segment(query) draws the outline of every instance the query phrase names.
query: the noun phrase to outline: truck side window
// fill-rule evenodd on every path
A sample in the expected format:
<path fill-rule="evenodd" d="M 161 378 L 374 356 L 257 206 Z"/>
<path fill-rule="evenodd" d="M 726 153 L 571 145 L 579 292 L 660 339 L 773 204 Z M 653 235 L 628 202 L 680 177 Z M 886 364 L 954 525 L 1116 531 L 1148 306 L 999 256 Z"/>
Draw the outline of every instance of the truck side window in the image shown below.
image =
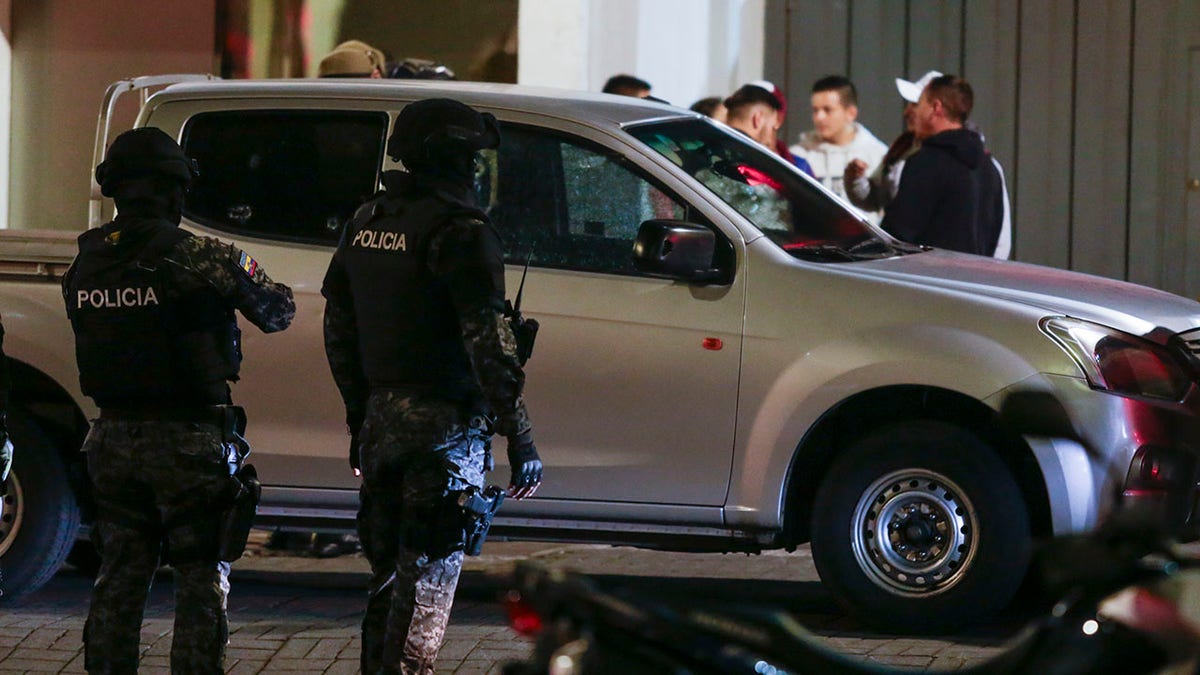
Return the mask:
<path fill-rule="evenodd" d="M 522 126 L 505 125 L 499 151 L 486 151 L 480 163 L 480 195 L 505 243 L 507 263 L 523 265 L 528 257 L 537 266 L 632 275 L 638 274 L 631 262 L 632 245 L 641 222 L 654 218 L 685 219 L 689 215 L 686 206 L 610 151 L 588 142 Z"/>
<path fill-rule="evenodd" d="M 184 129 L 182 146 L 187 154 L 197 161 L 200 174 L 185 199 L 184 216 L 201 224 L 236 234 L 281 240 L 336 245 L 343 224 L 358 206 L 375 192 L 389 120 L 386 113 L 353 111 L 243 110 L 200 113 L 191 118 Z"/>

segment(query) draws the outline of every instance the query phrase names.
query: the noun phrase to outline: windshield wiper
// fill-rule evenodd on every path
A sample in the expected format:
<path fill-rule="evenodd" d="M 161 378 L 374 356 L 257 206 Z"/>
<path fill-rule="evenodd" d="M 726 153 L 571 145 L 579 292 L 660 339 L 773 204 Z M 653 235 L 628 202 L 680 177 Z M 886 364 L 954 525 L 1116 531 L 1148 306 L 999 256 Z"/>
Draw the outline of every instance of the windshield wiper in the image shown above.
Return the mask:
<path fill-rule="evenodd" d="M 847 252 L 852 255 L 874 258 L 889 257 L 896 254 L 898 249 L 889 244 L 885 240 L 871 238 L 863 241 L 850 247 Z"/>
<path fill-rule="evenodd" d="M 927 252 L 934 249 L 932 247 L 923 245 L 904 243 L 906 242 L 899 242 L 891 247 L 900 254 L 913 254 Z"/>
<path fill-rule="evenodd" d="M 789 253 L 800 258 L 809 258 L 829 260 L 854 261 L 860 259 L 854 253 L 838 245 L 824 242 L 819 243 L 811 242 L 810 243 L 786 244 L 782 247 Z"/>

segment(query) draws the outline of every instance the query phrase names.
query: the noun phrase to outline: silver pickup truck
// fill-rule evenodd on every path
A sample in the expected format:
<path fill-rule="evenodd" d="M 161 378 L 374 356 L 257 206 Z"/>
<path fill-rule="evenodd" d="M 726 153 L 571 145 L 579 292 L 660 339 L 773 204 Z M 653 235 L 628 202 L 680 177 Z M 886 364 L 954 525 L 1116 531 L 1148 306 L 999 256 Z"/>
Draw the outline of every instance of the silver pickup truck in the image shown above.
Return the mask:
<path fill-rule="evenodd" d="M 394 165 L 382 151 L 392 123 L 404 104 L 427 97 L 448 96 L 494 114 L 502 123 L 504 142 L 479 162 L 478 194 L 507 243 L 509 297 L 524 277 L 524 311 L 542 323 L 536 350 L 528 365 L 527 400 L 546 467 L 546 483 L 535 499 L 504 504 L 493 536 L 610 543 L 694 551 L 792 550 L 808 541 L 823 580 L 839 599 L 865 620 L 903 631 L 950 627 L 1005 606 L 1025 577 L 1033 539 L 1094 528 L 1118 499 L 1144 504 L 1185 538 L 1198 535 L 1197 492 L 1200 437 L 1200 304 L 1156 290 L 1053 269 L 922 248 L 896 241 L 866 223 L 821 186 L 727 127 L 678 108 L 626 98 L 498 85 L 388 81 L 235 81 L 163 76 L 114 83 L 101 114 L 94 157 L 103 156 L 115 96 L 129 90 L 144 94 L 136 125 L 162 127 L 199 163 L 200 176 L 186 198 L 183 227 L 237 244 L 295 291 L 298 314 L 291 329 L 274 335 L 245 332 L 245 367 L 233 397 L 248 410 L 253 461 L 266 485 L 259 515 L 263 527 L 351 529 L 358 482 L 347 465 L 343 409 L 323 354 L 320 283 L 343 223 Z M 96 408 L 81 393 L 58 281 L 72 258 L 74 233 L 7 232 L 0 236 L 0 305 L 15 382 L 10 424 L 18 455 L 0 516 L 4 601 L 37 589 L 62 563 L 87 516 L 78 448 Z M 1017 436 L 998 420 L 999 403 L 1016 388 L 1053 391 L 1102 457 L 1071 441 Z M 92 185 L 91 227 L 109 210 Z M 506 482 L 508 467 L 500 465 L 494 482 Z"/>

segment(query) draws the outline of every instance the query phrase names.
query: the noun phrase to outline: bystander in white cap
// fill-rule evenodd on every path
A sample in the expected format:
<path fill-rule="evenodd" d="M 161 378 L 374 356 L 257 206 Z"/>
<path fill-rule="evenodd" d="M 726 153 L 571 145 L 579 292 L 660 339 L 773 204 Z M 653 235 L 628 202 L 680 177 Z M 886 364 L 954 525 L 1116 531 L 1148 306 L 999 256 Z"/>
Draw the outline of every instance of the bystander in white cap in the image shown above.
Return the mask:
<path fill-rule="evenodd" d="M 921 95 L 924 90 L 932 80 L 943 75 L 943 73 L 936 71 L 929 71 L 916 81 L 909 81 L 896 77 L 895 82 L 899 93 L 904 100 L 914 103 L 919 102 Z"/>

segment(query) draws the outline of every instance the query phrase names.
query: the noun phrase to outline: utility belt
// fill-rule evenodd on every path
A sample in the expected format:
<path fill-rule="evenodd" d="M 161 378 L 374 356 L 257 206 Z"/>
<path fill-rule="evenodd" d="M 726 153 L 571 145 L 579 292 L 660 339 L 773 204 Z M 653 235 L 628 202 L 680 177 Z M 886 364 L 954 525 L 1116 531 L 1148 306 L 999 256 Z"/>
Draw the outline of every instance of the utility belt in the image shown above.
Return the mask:
<path fill-rule="evenodd" d="M 145 422 L 172 422 L 206 424 L 218 427 L 222 432 L 222 439 L 228 442 L 234 440 L 234 434 L 240 436 L 245 432 L 246 420 L 244 409 L 240 406 L 226 405 L 214 406 L 180 406 L 162 407 L 148 406 L 126 407 L 101 407 L 99 418 L 103 420 Z"/>
<path fill-rule="evenodd" d="M 440 399 L 457 406 L 461 416 L 460 422 L 469 428 L 490 437 L 493 433 L 493 422 L 486 404 L 481 393 L 477 391 L 467 392 L 465 396 L 447 396 L 439 386 L 420 384 L 404 384 L 402 385 L 372 385 L 369 390 L 373 394 L 378 393 L 391 394 L 400 398 L 415 397 L 426 397 Z"/>
<path fill-rule="evenodd" d="M 443 383 L 379 383 L 370 385 L 370 393 L 387 393 L 399 398 L 419 397 L 443 400 L 459 406 L 468 416 L 477 412 L 481 405 L 482 395 L 475 386 L 468 386 L 461 383 L 447 385 Z"/>
<path fill-rule="evenodd" d="M 428 384 L 373 384 L 369 387 L 371 392 L 390 393 L 400 397 L 425 396 L 434 396 L 437 392 L 435 386 Z"/>

